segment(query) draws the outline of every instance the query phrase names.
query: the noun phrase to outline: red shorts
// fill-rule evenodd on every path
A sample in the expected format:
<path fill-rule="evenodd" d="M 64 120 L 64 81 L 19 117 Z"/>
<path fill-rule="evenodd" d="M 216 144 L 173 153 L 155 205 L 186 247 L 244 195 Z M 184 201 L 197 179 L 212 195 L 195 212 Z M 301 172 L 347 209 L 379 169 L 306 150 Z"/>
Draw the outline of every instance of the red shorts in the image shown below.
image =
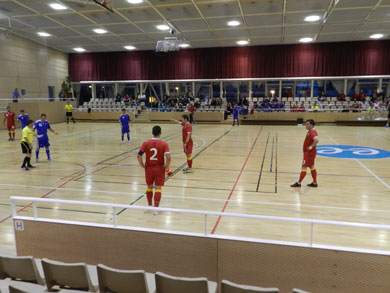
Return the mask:
<path fill-rule="evenodd" d="M 15 125 L 7 125 L 8 132 L 9 131 L 14 131 L 15 129 Z"/>
<path fill-rule="evenodd" d="M 184 153 L 187 155 L 192 154 L 193 146 L 193 142 L 191 139 L 186 146 L 185 150 L 184 148 Z"/>
<path fill-rule="evenodd" d="M 147 185 L 164 186 L 165 176 L 165 170 L 164 166 L 150 166 L 145 168 L 145 175 L 146 183 Z"/>
<path fill-rule="evenodd" d="M 316 154 L 316 152 L 304 152 L 303 159 L 302 167 L 310 167 L 314 166 L 315 162 Z"/>

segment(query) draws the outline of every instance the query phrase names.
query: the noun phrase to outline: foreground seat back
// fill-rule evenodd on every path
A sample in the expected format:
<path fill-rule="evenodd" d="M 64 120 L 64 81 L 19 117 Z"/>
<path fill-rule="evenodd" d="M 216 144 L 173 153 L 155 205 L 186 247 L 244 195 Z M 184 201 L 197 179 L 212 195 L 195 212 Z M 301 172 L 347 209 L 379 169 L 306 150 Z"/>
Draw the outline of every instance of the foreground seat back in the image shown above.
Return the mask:
<path fill-rule="evenodd" d="M 125 293 L 129 292 L 130 287 L 132 293 L 149 293 L 146 280 L 145 272 L 141 270 L 119 270 L 115 269 L 99 264 L 97 267 L 99 286 L 100 293 L 112 292 L 121 293 Z"/>
<path fill-rule="evenodd" d="M 276 288 L 265 288 L 253 286 L 242 285 L 236 284 L 226 280 L 221 281 L 221 293 L 253 293 L 258 292 L 275 293 L 279 293 L 279 290 Z"/>
<path fill-rule="evenodd" d="M 51 292 L 53 291 L 53 286 L 57 285 L 83 291 L 95 292 L 97 290 L 92 286 L 89 274 L 85 263 L 65 263 L 43 259 L 42 264 L 43 269 L 48 290 Z"/>
<path fill-rule="evenodd" d="M 157 272 L 155 276 L 156 280 L 156 293 L 184 293 L 182 292 L 189 293 L 209 293 L 208 286 L 208 282 L 206 278 L 184 278 L 171 276 L 160 272 Z"/>
<path fill-rule="evenodd" d="M 44 285 L 45 283 L 43 279 L 40 275 L 35 261 L 33 257 L 29 256 L 15 257 L 8 256 L 6 257 L 0 257 L 0 277 L 4 279 L 7 277 L 18 280 L 26 281 L 38 284 Z"/>

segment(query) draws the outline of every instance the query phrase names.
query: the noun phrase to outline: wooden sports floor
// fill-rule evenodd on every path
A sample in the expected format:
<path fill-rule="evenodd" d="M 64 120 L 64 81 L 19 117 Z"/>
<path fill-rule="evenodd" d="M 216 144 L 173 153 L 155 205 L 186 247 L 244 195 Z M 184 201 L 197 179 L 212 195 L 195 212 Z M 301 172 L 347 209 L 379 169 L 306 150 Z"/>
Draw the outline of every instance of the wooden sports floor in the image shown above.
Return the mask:
<path fill-rule="evenodd" d="M 194 126 L 194 174 L 183 174 L 181 170 L 185 165 L 185 157 L 182 151 L 180 127 L 174 124 L 161 124 L 163 131 L 163 139 L 168 142 L 173 155 L 172 166 L 174 173 L 167 181 L 163 190 L 162 207 L 287 217 L 379 224 L 390 224 L 390 159 L 362 160 L 316 157 L 319 188 L 315 189 L 304 186 L 300 189 L 293 189 L 288 186 L 297 180 L 302 159 L 302 146 L 306 131 L 304 127 L 292 126 L 245 126 L 233 127 L 229 125 L 200 124 Z M 129 204 L 140 206 L 146 204 L 143 170 L 137 164 L 136 154 L 142 142 L 150 138 L 153 124 L 132 124 L 131 129 L 132 143 L 121 144 L 119 123 L 79 123 L 51 125 L 60 135 L 49 134 L 54 162 L 48 162 L 43 149 L 40 155 L 41 161 L 33 171 L 21 171 L 20 129 L 15 142 L 7 142 L 7 132 L 0 132 L 0 251 L 15 254 L 14 238 L 10 213 L 9 196 L 28 196 L 61 199 Z M 220 235 L 251 237 L 309 243 L 310 225 L 304 224 L 251 220 L 247 219 L 208 217 L 208 232 Z M 390 235 L 389 231 L 326 226 L 315 226 L 314 243 L 372 249 L 390 250 Z M 390 131 L 384 128 L 327 126 L 317 126 L 321 145 L 349 145 L 375 147 L 386 150 L 390 148 Z M 203 232 L 204 220 L 202 216 L 166 213 L 155 216 L 143 211 L 121 210 L 117 217 L 119 225 L 159 228 L 193 232 Z M 39 204 L 39 216 L 107 223 L 112 223 L 111 210 L 102 208 Z M 27 202 L 18 202 L 19 215 L 31 215 L 32 211 Z M 309 171 L 304 184 L 312 182 Z"/>

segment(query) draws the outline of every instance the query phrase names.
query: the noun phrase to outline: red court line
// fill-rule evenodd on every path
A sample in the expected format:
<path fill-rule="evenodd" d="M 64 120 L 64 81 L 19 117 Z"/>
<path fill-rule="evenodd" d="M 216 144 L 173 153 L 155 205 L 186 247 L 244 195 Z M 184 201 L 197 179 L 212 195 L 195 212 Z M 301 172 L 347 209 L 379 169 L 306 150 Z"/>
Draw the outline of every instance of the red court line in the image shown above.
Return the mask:
<path fill-rule="evenodd" d="M 224 206 L 221 211 L 222 213 L 225 212 L 225 211 L 230 200 L 234 191 L 235 191 L 236 187 L 245 168 L 251 154 L 255 146 L 263 128 L 264 127 L 261 127 L 253 144 L 248 154 L 240 171 L 231 190 L 227 199 L 225 202 Z M 221 218 L 221 216 L 219 216 L 211 232 L 211 234 L 214 234 L 220 222 Z"/>
<path fill-rule="evenodd" d="M 83 169 L 80 174 L 78 174 L 72 177 L 58 186 L 52 189 L 43 195 L 42 194 L 41 198 L 45 198 L 52 193 L 57 190 L 57 189 L 62 187 L 68 183 L 85 174 L 86 170 L 85 166 L 81 164 L 77 163 L 74 164 L 81 166 Z M 31 206 L 32 206 L 32 203 L 29 204 L 18 210 L 17 209 L 17 213 L 21 212 L 22 211 Z M 0 224 L 11 218 L 12 217 L 11 215 L 4 218 L 1 221 L 0 219 Z"/>

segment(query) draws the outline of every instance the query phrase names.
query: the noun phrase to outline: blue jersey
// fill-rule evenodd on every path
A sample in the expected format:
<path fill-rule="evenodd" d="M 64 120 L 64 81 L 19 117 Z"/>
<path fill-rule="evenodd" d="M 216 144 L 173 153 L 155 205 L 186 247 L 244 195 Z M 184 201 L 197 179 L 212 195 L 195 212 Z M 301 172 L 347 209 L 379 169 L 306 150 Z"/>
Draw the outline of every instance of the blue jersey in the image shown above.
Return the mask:
<path fill-rule="evenodd" d="M 22 114 L 18 116 L 17 120 L 20 121 L 21 125 L 21 129 L 23 129 L 27 124 L 28 119 L 29 121 L 29 115 L 27 114 L 22 115 Z"/>
<path fill-rule="evenodd" d="M 130 121 L 130 116 L 127 114 L 122 114 L 120 117 L 119 121 L 120 121 L 123 127 L 128 127 L 129 123 L 131 120 Z"/>
<path fill-rule="evenodd" d="M 40 139 L 44 139 L 48 137 L 47 134 L 47 130 L 51 128 L 49 123 L 50 122 L 46 121 L 37 120 L 34 125 L 33 128 L 37 130 L 37 135 L 43 135 Z"/>
<path fill-rule="evenodd" d="M 236 106 L 235 105 L 233 112 L 233 116 L 238 118 L 240 109 L 240 107 Z"/>

